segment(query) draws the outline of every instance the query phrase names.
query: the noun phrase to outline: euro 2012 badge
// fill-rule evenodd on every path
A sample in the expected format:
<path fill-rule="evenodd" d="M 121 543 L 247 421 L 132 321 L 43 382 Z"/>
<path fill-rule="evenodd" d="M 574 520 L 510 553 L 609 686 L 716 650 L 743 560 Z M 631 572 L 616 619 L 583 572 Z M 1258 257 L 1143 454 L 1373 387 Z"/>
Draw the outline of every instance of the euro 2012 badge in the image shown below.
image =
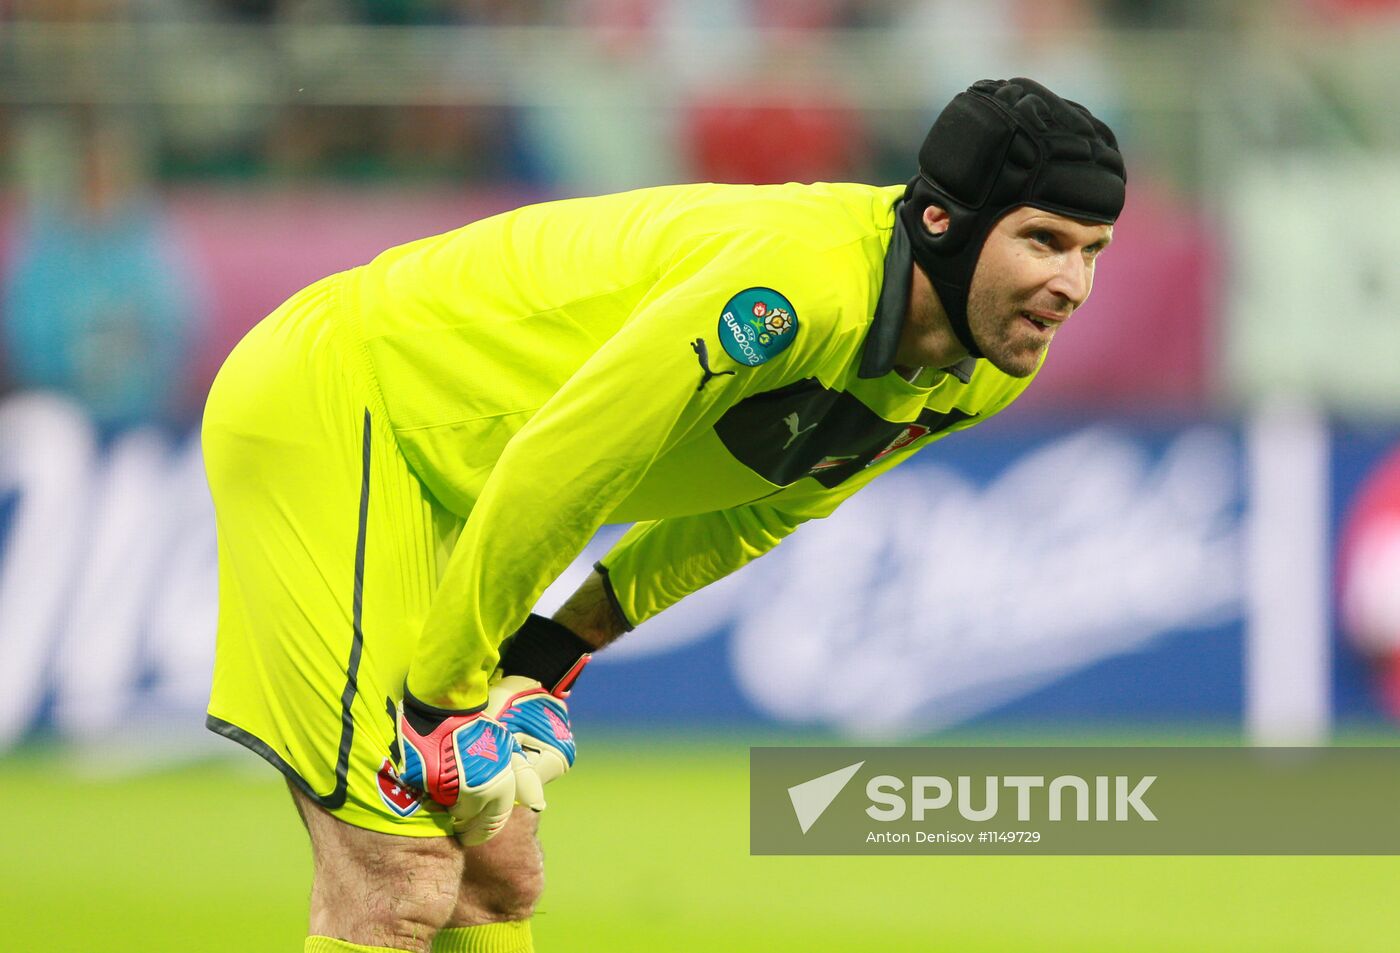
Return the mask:
<path fill-rule="evenodd" d="M 795 338 L 798 328 L 798 317 L 792 304 L 781 294 L 769 288 L 755 287 L 744 290 L 733 296 L 725 306 L 719 322 L 718 337 L 726 353 L 737 362 L 749 366 L 757 366 L 775 357 L 788 347 Z"/>

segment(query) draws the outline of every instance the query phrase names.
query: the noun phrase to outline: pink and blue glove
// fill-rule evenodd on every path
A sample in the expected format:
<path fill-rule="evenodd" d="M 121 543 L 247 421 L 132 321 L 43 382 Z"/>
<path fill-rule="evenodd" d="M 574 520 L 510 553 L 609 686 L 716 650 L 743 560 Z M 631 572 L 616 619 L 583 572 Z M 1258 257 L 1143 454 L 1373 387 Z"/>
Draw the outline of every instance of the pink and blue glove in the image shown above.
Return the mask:
<path fill-rule="evenodd" d="M 567 707 L 564 701 L 548 692 L 538 680 L 516 675 L 503 677 L 491 686 L 487 704 L 496 719 L 510 731 L 542 783 L 546 783 L 566 773 L 576 760 L 576 748 Z"/>
<path fill-rule="evenodd" d="M 566 699 L 576 679 L 591 657 L 591 646 L 563 625 L 545 617 L 532 614 L 518 631 L 502 657 L 496 677 L 489 690 L 486 712 L 510 730 L 542 784 L 564 775 L 575 763 L 576 749 Z"/>
<path fill-rule="evenodd" d="M 543 785 L 508 728 L 479 709 L 465 712 L 440 709 L 419 701 L 406 690 L 398 712 L 398 741 L 402 765 L 398 775 L 404 784 L 422 791 L 452 816 L 458 839 L 469 846 L 486 842 L 504 827 L 516 801 L 536 812 L 544 810 Z"/>

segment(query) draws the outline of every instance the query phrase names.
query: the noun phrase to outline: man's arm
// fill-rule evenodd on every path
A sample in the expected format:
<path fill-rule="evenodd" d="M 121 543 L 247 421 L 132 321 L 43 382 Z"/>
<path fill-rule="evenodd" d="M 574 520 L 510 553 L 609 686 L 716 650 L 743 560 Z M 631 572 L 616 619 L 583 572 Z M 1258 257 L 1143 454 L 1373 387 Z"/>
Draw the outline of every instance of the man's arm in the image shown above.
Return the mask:
<path fill-rule="evenodd" d="M 595 570 L 554 614 L 553 619 L 571 630 L 595 649 L 601 649 L 631 628 L 618 609 L 614 598 L 609 594 L 604 576 Z"/>
<path fill-rule="evenodd" d="M 639 304 L 637 313 L 593 354 L 509 441 L 487 477 L 444 571 L 407 674 L 405 689 L 428 704 L 444 710 L 467 710 L 485 702 L 490 674 L 498 667 L 500 642 L 519 627 L 550 581 L 563 571 L 620 502 L 629 496 L 657 458 L 696 429 L 708 428 L 727 408 L 748 396 L 811 376 L 848 342 L 832 333 L 840 314 L 830 286 L 811 280 L 813 252 L 783 236 L 720 236 L 715 237 L 675 264 Z M 717 331 L 725 303 L 742 287 L 775 286 L 782 288 L 805 318 L 789 347 L 761 365 L 748 367 L 724 356 Z M 731 371 L 697 389 L 698 369 L 692 343 L 698 337 L 709 339 L 711 360 Z"/>
<path fill-rule="evenodd" d="M 978 414 L 926 439 L 916 441 L 884 456 L 836 486 L 828 487 L 811 478 L 802 479 L 777 493 L 745 505 L 707 513 L 642 522 L 631 527 L 598 564 L 605 577 L 588 583 L 599 588 L 608 604 L 593 611 L 610 608 L 625 629 L 638 625 L 690 594 L 726 576 L 773 549 L 805 522 L 830 516 L 842 502 L 925 447 L 986 420 L 1007 406 L 1024 385 Z"/>

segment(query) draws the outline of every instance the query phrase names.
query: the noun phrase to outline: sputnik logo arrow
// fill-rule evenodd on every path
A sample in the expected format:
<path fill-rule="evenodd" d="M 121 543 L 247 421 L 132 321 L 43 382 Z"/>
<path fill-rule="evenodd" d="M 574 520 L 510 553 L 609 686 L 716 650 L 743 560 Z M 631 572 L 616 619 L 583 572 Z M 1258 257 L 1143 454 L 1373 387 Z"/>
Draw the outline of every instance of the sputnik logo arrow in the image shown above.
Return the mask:
<path fill-rule="evenodd" d="M 803 834 L 815 823 L 863 765 L 863 761 L 788 788 L 789 797 Z"/>

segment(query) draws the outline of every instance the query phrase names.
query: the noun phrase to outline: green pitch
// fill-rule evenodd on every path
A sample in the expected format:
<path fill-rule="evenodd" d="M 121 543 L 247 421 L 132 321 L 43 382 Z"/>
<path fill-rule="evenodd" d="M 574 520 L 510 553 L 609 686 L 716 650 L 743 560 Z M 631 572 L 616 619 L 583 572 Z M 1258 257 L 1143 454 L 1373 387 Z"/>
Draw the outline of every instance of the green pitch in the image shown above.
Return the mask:
<path fill-rule="evenodd" d="M 579 771 L 552 787 L 542 830 L 548 860 L 548 889 L 534 924 L 538 948 L 546 953 L 675 953 L 679 951 L 1084 951 L 1378 951 L 1395 949 L 1392 908 L 1400 858 L 753 858 L 747 854 L 747 746 L 701 742 L 686 750 L 651 739 L 609 739 L 585 745 Z M 308 845 L 278 777 L 253 757 L 236 751 L 231 758 L 133 776 L 63 776 L 61 761 L 13 756 L 0 764 L 0 949 L 17 953 L 250 953 L 300 950 L 310 869 Z"/>

